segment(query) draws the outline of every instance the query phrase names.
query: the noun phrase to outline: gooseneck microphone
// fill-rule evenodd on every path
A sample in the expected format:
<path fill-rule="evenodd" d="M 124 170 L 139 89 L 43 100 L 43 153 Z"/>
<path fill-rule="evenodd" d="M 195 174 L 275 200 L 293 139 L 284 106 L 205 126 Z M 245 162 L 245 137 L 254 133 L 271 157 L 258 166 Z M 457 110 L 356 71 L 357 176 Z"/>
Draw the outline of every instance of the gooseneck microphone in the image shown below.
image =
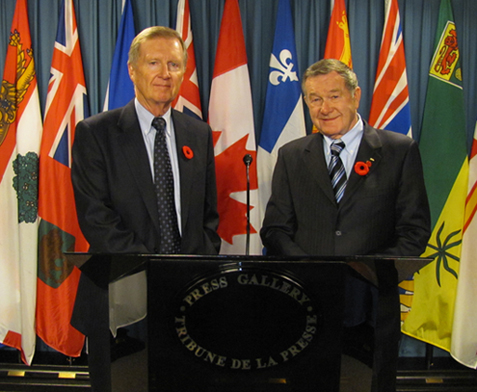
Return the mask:
<path fill-rule="evenodd" d="M 243 158 L 243 160 L 245 164 L 247 167 L 247 168 L 249 167 L 253 160 L 253 158 L 250 154 L 246 154 Z"/>
<path fill-rule="evenodd" d="M 250 181 L 249 172 L 250 166 L 253 160 L 253 158 L 250 154 L 246 154 L 243 158 L 243 161 L 246 167 L 246 171 L 247 191 L 246 196 L 247 212 L 246 241 L 246 253 L 247 257 L 249 255 L 250 243 Z"/>

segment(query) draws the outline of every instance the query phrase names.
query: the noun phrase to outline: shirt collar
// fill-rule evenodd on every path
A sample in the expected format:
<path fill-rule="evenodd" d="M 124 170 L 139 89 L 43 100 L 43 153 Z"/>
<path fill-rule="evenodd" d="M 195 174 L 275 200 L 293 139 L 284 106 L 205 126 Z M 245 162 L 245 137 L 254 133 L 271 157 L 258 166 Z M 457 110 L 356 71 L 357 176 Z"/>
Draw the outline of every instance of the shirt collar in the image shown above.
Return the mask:
<path fill-rule="evenodd" d="M 146 109 L 136 98 L 135 103 L 136 110 L 141 129 L 146 136 L 150 134 L 153 130 L 155 133 L 155 130 L 152 126 L 152 122 L 155 116 Z M 166 135 L 170 136 L 171 132 L 171 114 L 172 110 L 171 106 L 167 111 L 162 117 L 166 122 L 166 127 L 165 131 Z"/>
<path fill-rule="evenodd" d="M 345 144 L 345 150 L 355 144 L 354 142 L 359 138 L 361 138 L 364 130 L 364 125 L 361 116 L 357 112 L 358 120 L 352 129 L 347 132 L 346 134 L 341 137 L 341 139 Z M 331 145 L 337 139 L 333 139 L 327 136 L 323 135 L 328 151 Z"/>

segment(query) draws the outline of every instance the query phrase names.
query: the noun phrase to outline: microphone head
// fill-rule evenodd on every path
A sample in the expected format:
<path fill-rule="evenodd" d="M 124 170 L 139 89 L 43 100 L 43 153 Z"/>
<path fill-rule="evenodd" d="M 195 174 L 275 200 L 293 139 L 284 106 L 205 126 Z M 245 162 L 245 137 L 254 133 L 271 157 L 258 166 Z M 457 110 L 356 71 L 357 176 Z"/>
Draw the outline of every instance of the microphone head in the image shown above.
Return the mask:
<path fill-rule="evenodd" d="M 243 160 L 245 164 L 246 166 L 247 164 L 247 166 L 251 164 L 253 160 L 252 156 L 250 154 L 246 154 L 243 158 Z"/>

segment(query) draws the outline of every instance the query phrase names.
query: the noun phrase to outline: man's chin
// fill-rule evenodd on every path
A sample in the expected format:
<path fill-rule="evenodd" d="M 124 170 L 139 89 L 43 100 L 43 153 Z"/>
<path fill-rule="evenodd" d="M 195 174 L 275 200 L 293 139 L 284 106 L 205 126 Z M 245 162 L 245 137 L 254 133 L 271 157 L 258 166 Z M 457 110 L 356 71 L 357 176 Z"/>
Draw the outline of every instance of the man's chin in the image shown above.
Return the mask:
<path fill-rule="evenodd" d="M 333 129 L 325 127 L 320 127 L 322 128 L 318 128 L 318 131 L 325 136 L 332 138 L 333 139 L 342 137 L 341 136 L 340 131 L 333 128 Z"/>

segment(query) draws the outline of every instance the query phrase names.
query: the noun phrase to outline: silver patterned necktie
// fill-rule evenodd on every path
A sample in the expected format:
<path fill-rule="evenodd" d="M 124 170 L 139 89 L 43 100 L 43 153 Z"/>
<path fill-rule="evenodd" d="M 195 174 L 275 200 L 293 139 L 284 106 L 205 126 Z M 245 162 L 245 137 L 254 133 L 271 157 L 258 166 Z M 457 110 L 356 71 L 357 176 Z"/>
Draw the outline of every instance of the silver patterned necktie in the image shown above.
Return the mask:
<path fill-rule="evenodd" d="M 154 144 L 154 183 L 157 200 L 159 216 L 159 221 L 161 233 L 161 244 L 159 249 L 159 253 L 164 254 L 175 254 L 180 252 L 180 245 L 181 239 L 178 227 L 177 216 L 175 207 L 174 188 L 174 182 L 171 164 L 166 142 L 165 131 L 166 121 L 160 117 L 155 117 L 151 125 L 156 129 L 156 134 Z"/>
<path fill-rule="evenodd" d="M 340 157 L 340 153 L 345 147 L 344 142 L 341 141 L 337 142 L 333 142 L 330 147 L 331 153 L 331 158 L 329 166 L 329 173 L 333 190 L 337 202 L 338 204 L 343 196 L 346 185 L 347 179 L 345 169 L 342 161 Z"/>

